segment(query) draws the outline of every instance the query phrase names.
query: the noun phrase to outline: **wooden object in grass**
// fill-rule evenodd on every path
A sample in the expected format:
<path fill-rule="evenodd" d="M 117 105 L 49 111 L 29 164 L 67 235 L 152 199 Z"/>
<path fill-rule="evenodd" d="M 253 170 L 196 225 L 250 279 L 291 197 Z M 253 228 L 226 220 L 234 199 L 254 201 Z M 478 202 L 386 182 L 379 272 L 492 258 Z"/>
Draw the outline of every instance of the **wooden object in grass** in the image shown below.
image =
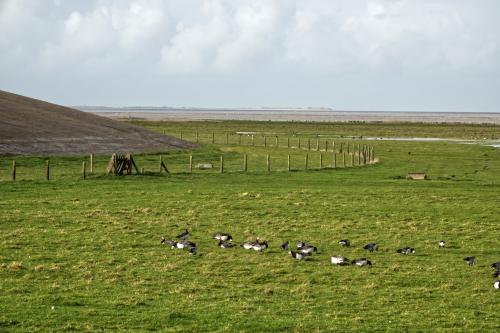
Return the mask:
<path fill-rule="evenodd" d="M 305 158 L 305 168 L 307 171 L 308 167 L 308 163 L 309 155 L 310 154 L 306 153 Z"/>
<path fill-rule="evenodd" d="M 16 179 L 16 162 L 17 161 L 13 160 L 12 165 L 12 181 L 15 181 Z"/>
<path fill-rule="evenodd" d="M 321 152 L 319 155 L 320 167 L 321 170 L 323 167 L 323 156 Z"/>
<path fill-rule="evenodd" d="M 82 163 L 82 175 L 83 179 L 86 179 L 86 163 L 84 160 Z"/>
<path fill-rule="evenodd" d="M 221 155 L 220 158 L 220 173 L 223 173 L 224 171 L 224 162 L 223 155 Z"/>
<path fill-rule="evenodd" d="M 270 154 L 267 154 L 266 163 L 267 167 L 267 171 L 269 172 L 271 171 L 270 167 L 271 169 L 270 162 Z"/>
<path fill-rule="evenodd" d="M 287 163 L 288 171 L 290 171 L 291 170 L 290 157 L 289 153 L 287 159 Z"/>
<path fill-rule="evenodd" d="M 243 171 L 246 172 L 247 172 L 248 168 L 247 170 L 247 154 L 244 154 L 243 159 Z"/>
<path fill-rule="evenodd" d="M 407 179 L 418 180 L 424 180 L 428 179 L 426 173 L 422 172 L 409 172 L 406 177 Z"/>
<path fill-rule="evenodd" d="M 112 173 L 116 175 L 131 174 L 133 167 L 138 175 L 139 171 L 131 154 L 124 155 L 115 153 L 112 156 L 108 164 L 107 169 L 107 174 Z M 168 173 L 168 171 L 162 161 L 160 155 L 160 168 L 163 163 L 164 168 Z"/>
<path fill-rule="evenodd" d="M 93 174 L 93 153 L 91 153 L 90 156 L 90 168 L 89 173 L 92 174 Z"/>
<path fill-rule="evenodd" d="M 46 160 L 46 180 L 49 181 L 50 179 L 50 160 Z"/>
<path fill-rule="evenodd" d="M 192 173 L 193 165 L 193 157 L 191 154 L 189 157 L 189 173 Z"/>

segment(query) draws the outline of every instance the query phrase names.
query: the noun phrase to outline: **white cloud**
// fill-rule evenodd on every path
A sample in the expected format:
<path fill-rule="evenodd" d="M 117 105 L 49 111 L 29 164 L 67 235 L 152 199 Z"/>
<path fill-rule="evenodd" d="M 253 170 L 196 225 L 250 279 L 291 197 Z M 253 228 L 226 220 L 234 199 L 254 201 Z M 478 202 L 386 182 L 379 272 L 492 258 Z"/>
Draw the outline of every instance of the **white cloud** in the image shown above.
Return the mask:
<path fill-rule="evenodd" d="M 0 0 L 0 84 L 6 88 L 16 83 L 19 87 L 32 81 L 35 76 L 42 82 L 54 82 L 55 78 L 75 85 L 88 78 L 88 86 L 102 90 L 124 77 L 133 82 L 155 82 L 154 87 L 161 87 L 173 77 L 193 82 L 193 78 L 214 85 L 244 81 L 252 77 L 264 87 L 263 76 L 275 81 L 266 88 L 284 96 L 288 94 L 287 88 L 304 78 L 318 77 L 318 87 L 296 90 L 309 96 L 331 96 L 327 88 L 335 82 L 346 84 L 353 77 L 401 77 L 405 75 L 414 79 L 425 73 L 430 77 L 441 77 L 443 82 L 453 82 L 464 74 L 480 78 L 486 73 L 500 74 L 500 22 L 496 17 L 500 9 L 500 2 L 496 0 L 276 0 L 83 0 L 78 1 Z M 352 90 L 360 91 L 358 80 Z M 158 95 L 163 97 L 163 91 L 158 88 Z"/>

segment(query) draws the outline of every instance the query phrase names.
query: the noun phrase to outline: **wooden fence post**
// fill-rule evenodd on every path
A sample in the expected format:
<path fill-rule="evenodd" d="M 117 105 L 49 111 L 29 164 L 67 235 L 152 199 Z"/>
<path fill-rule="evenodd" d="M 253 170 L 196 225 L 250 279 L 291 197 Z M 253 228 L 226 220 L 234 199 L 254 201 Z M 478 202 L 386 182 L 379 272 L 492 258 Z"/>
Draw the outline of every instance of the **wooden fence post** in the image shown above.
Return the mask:
<path fill-rule="evenodd" d="M 292 170 L 291 169 L 290 159 L 290 155 L 288 153 L 287 163 L 288 171 Z"/>
<path fill-rule="evenodd" d="M 50 160 L 46 160 L 46 180 L 49 181 L 50 179 Z"/>
<path fill-rule="evenodd" d="M 86 179 L 86 163 L 84 160 L 82 163 L 82 171 L 83 179 Z"/>
<path fill-rule="evenodd" d="M 301 139 L 299 136 L 298 140 L 299 138 L 298 147 L 300 150 L 301 148 Z"/>
<path fill-rule="evenodd" d="M 193 163 L 193 157 L 191 154 L 189 157 L 189 173 L 192 173 Z"/>
<path fill-rule="evenodd" d="M 319 156 L 320 162 L 320 169 L 324 168 L 323 167 L 323 156 L 321 152 Z"/>
<path fill-rule="evenodd" d="M 90 167 L 89 174 L 91 174 L 92 176 L 93 172 L 93 153 L 91 153 L 90 156 Z"/>
<path fill-rule="evenodd" d="M 335 154 L 335 142 L 336 141 L 332 140 L 332 150 Z"/>
<path fill-rule="evenodd" d="M 290 139 L 291 138 L 287 137 L 287 148 L 290 148 Z"/>
<path fill-rule="evenodd" d="M 328 140 L 326 140 L 325 143 L 325 152 L 328 152 Z"/>
<path fill-rule="evenodd" d="M 350 154 L 350 144 L 348 141 L 347 146 L 347 154 Z"/>
<path fill-rule="evenodd" d="M 342 167 L 345 168 L 345 152 L 342 152 Z"/>
<path fill-rule="evenodd" d="M 270 172 L 270 167 L 271 169 L 270 162 L 270 154 L 267 154 L 267 161 L 266 159 L 267 167 L 267 171 Z"/>
<path fill-rule="evenodd" d="M 267 147 L 267 136 L 264 135 L 264 147 Z"/>
<path fill-rule="evenodd" d="M 15 181 L 16 179 L 16 164 L 15 160 L 13 160 L 12 165 L 12 181 Z"/>
<path fill-rule="evenodd" d="M 243 168 L 244 172 L 247 172 L 247 154 L 244 154 L 244 161 L 243 165 L 244 163 Z"/>
<path fill-rule="evenodd" d="M 339 153 L 342 154 L 343 152 L 343 142 L 340 143 Z"/>
<path fill-rule="evenodd" d="M 311 149 L 310 137 L 309 139 L 308 137 L 308 151 L 312 150 Z"/>
<path fill-rule="evenodd" d="M 278 139 L 278 136 L 276 136 L 275 139 L 275 146 L 278 147 L 278 141 L 279 143 Z"/>
<path fill-rule="evenodd" d="M 215 142 L 215 134 L 216 133 L 212 132 L 212 144 L 216 143 Z"/>
<path fill-rule="evenodd" d="M 336 168 L 337 165 L 336 160 L 336 154 L 334 151 L 333 156 L 333 160 L 332 162 L 333 168 Z"/>
<path fill-rule="evenodd" d="M 354 165 L 354 153 L 350 153 L 351 161 L 351 167 L 355 166 Z"/>
<path fill-rule="evenodd" d="M 309 155 L 310 154 L 306 153 L 305 158 L 305 168 L 307 171 L 308 167 L 308 161 Z"/>
<path fill-rule="evenodd" d="M 224 171 L 224 162 L 223 155 L 221 155 L 220 158 L 220 173 L 223 173 Z"/>

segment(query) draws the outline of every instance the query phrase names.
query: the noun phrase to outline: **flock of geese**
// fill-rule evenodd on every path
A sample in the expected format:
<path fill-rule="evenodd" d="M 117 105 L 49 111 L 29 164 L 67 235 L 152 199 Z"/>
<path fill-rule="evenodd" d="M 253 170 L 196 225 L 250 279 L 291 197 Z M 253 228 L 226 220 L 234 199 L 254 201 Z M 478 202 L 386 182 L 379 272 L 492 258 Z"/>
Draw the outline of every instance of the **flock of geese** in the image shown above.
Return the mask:
<path fill-rule="evenodd" d="M 300 241 L 296 244 L 296 250 L 292 249 L 289 240 L 281 244 L 280 248 L 285 251 L 293 258 L 297 260 L 304 260 L 318 252 L 317 246 Z M 175 240 L 169 240 L 162 236 L 161 243 L 173 249 L 182 249 L 186 250 L 194 256 L 197 252 L 197 245 L 187 239 L 191 236 L 187 229 L 185 231 L 177 235 Z M 335 255 L 330 258 L 331 264 L 343 266 L 345 265 L 368 266 L 372 265 L 371 261 L 366 258 L 358 258 L 351 260 L 345 257 L 339 255 Z M 217 246 L 224 249 L 232 248 L 237 246 L 230 234 L 220 232 L 213 235 L 213 239 L 217 241 Z M 246 250 L 253 250 L 261 253 L 265 251 L 269 246 L 268 242 L 256 238 L 255 241 L 243 243 L 239 246 Z M 413 247 L 403 247 L 395 252 L 405 255 L 409 255 L 416 252 Z M 500 278 L 500 262 L 494 262 L 491 266 L 494 271 L 494 278 Z M 377 251 L 379 246 L 375 243 L 368 243 L 362 248 L 370 252 Z M 475 256 L 469 256 L 463 259 L 470 265 L 474 265 L 478 262 Z M 343 239 L 339 241 L 340 246 L 348 247 L 351 245 L 349 239 Z M 439 248 L 445 248 L 446 243 L 443 239 L 438 242 Z M 500 280 L 496 280 L 493 285 L 495 289 L 500 289 Z"/>

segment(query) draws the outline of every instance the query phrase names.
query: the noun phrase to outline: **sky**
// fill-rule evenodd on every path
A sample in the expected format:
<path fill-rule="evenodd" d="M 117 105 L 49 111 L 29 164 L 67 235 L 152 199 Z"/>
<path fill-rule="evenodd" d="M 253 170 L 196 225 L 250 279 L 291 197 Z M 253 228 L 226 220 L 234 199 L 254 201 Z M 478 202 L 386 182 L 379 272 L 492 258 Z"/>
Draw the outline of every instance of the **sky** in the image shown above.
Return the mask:
<path fill-rule="evenodd" d="M 0 0 L 0 89 L 65 105 L 222 107 L 329 107 L 339 110 L 379 110 L 500 112 L 500 0 L 152 0 Z"/>

